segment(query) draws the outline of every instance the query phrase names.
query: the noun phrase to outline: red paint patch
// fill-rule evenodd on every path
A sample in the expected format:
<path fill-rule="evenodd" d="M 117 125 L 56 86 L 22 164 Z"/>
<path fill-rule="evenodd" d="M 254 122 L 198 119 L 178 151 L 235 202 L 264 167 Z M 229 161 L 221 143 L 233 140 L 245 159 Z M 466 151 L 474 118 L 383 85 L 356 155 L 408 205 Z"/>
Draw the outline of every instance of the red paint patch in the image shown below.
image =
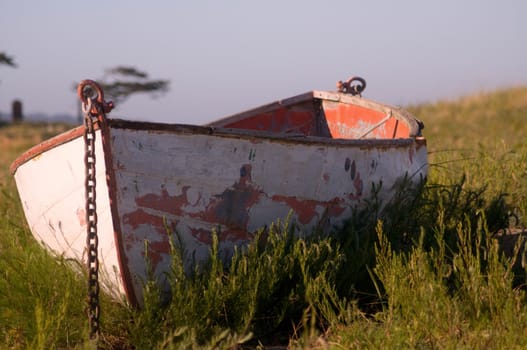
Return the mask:
<path fill-rule="evenodd" d="M 177 223 L 173 222 L 166 223 L 165 219 L 160 216 L 148 213 L 142 209 L 138 209 L 134 211 L 123 215 L 123 224 L 126 226 L 131 227 L 132 230 L 136 230 L 140 225 L 147 225 L 154 228 L 160 237 L 166 237 L 170 233 L 175 232 Z M 134 240 L 134 235 L 128 234 L 123 234 L 123 237 L 128 248 L 135 243 Z M 165 222 L 168 226 L 166 228 Z"/>
<path fill-rule="evenodd" d="M 222 232 L 220 232 L 220 241 L 226 241 L 237 242 L 244 241 L 246 242 L 250 240 L 254 237 L 254 235 L 246 230 L 241 230 L 229 229 L 231 230 L 226 230 Z"/>
<path fill-rule="evenodd" d="M 319 207 L 324 207 L 326 211 L 325 216 L 331 217 L 338 216 L 346 209 L 340 205 L 344 201 L 340 198 L 335 198 L 327 202 L 323 202 L 312 200 L 302 200 L 295 197 L 291 197 L 275 195 L 271 198 L 275 201 L 286 203 L 295 213 L 298 217 L 299 222 L 303 224 L 309 224 L 318 214 L 316 210 Z"/>
<path fill-rule="evenodd" d="M 189 186 L 183 186 L 181 195 L 170 196 L 166 189 L 161 189 L 161 195 L 150 193 L 135 199 L 137 206 L 181 217 L 193 218 L 208 223 L 212 226 L 225 226 L 226 230 L 220 234 L 220 239 L 234 240 L 245 239 L 247 235 L 247 226 L 249 219 L 248 210 L 260 200 L 262 193 L 258 187 L 252 184 L 252 168 L 250 164 L 244 164 L 240 169 L 240 179 L 231 187 L 226 189 L 220 194 L 211 196 L 204 210 L 190 212 L 185 209 L 193 206 L 189 203 L 188 194 Z M 153 225 L 159 233 L 164 233 L 164 228 L 162 218 L 156 215 L 149 214 L 141 208 L 125 216 L 125 224 L 130 224 L 134 230 L 141 224 Z M 197 239 L 205 243 L 210 243 L 210 231 L 190 228 Z"/>
<path fill-rule="evenodd" d="M 308 224 L 317 214 L 316 209 L 320 202 L 313 200 L 301 200 L 295 197 L 290 197 L 278 195 L 274 195 L 271 200 L 275 201 L 282 202 L 288 205 L 295 213 L 298 217 L 298 220 L 303 224 Z"/>
<path fill-rule="evenodd" d="M 83 227 L 87 225 L 86 217 L 86 213 L 85 209 L 81 208 L 78 208 L 76 211 L 76 213 L 79 223 L 80 226 Z"/>
<path fill-rule="evenodd" d="M 300 106 L 293 108 L 285 107 L 276 109 L 271 112 L 263 113 L 252 116 L 223 125 L 223 127 L 232 128 L 270 131 L 278 133 L 301 133 L 305 135 L 316 135 L 316 120 L 315 115 L 312 110 L 312 105 L 309 101 L 304 107 Z"/>
<path fill-rule="evenodd" d="M 144 245 L 144 239 L 148 240 L 148 257 L 154 270 L 164 256 L 170 253 L 169 234 L 176 231 L 176 222 L 169 223 L 168 229 L 165 225 L 165 221 L 162 217 L 148 213 L 142 209 L 138 209 L 123 216 L 123 222 L 125 226 L 129 226 L 132 230 L 136 230 L 141 225 L 147 225 L 155 229 L 155 230 L 159 235 L 150 238 L 148 237 L 139 239 L 133 234 L 123 234 L 123 239 L 126 250 L 130 250 L 134 246 L 138 244 Z M 125 228 L 125 232 L 129 232 Z"/>
<path fill-rule="evenodd" d="M 191 232 L 192 236 L 202 243 L 209 245 L 212 243 L 211 235 L 211 231 L 206 229 L 200 228 L 195 228 L 189 227 L 189 228 Z"/>
<path fill-rule="evenodd" d="M 138 209 L 134 211 L 129 213 L 128 213 L 123 216 L 123 224 L 131 226 L 135 230 L 141 225 L 146 224 L 150 225 L 156 228 L 156 230 L 160 232 L 161 228 L 165 233 L 163 218 L 159 216 L 147 213 L 142 209 Z"/>
<path fill-rule="evenodd" d="M 184 206 L 189 205 L 187 194 L 189 186 L 182 187 L 182 194 L 180 195 L 170 196 L 167 190 L 163 188 L 161 191 L 161 195 L 159 195 L 152 193 L 139 197 L 135 199 L 137 205 L 145 208 L 149 208 L 177 215 L 181 215 L 184 213 L 183 208 Z"/>
<path fill-rule="evenodd" d="M 170 255 L 170 244 L 167 235 L 166 238 L 161 241 L 151 242 L 147 245 L 148 249 L 148 258 L 151 265 L 152 270 L 155 271 L 158 264 L 162 261 L 164 256 Z"/>

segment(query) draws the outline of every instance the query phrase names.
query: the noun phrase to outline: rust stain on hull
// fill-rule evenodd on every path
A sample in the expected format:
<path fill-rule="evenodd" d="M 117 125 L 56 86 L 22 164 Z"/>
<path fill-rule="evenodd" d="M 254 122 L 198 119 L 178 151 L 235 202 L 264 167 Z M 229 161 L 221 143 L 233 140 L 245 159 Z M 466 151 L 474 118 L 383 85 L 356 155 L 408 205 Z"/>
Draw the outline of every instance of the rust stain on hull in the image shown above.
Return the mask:
<path fill-rule="evenodd" d="M 322 202 L 314 200 L 309 200 L 293 197 L 289 197 L 277 195 L 272 196 L 273 201 L 285 203 L 297 215 L 298 221 L 302 224 L 307 225 L 316 220 L 317 224 L 322 218 L 319 213 L 322 211 L 324 215 L 328 215 L 332 217 L 338 217 L 344 212 L 345 208 L 343 205 L 345 201 L 341 198 L 335 198 L 332 200 L 326 202 Z"/>

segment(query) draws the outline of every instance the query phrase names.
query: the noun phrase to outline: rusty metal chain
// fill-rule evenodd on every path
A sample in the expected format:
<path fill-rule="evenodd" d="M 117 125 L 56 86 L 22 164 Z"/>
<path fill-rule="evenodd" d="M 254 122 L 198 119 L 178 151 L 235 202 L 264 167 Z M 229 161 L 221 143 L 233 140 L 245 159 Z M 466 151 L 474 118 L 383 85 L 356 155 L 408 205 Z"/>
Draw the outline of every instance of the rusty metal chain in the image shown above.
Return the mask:
<path fill-rule="evenodd" d="M 96 195 L 96 165 L 95 144 L 96 138 L 95 127 L 95 123 L 99 122 L 100 127 L 106 125 L 106 113 L 110 112 L 114 106 L 112 102 L 106 102 L 101 88 L 94 80 L 83 80 L 78 85 L 77 92 L 82 104 L 82 109 L 84 116 L 84 124 L 85 128 L 84 137 L 85 151 L 84 155 L 85 171 L 85 187 L 87 234 L 86 240 L 87 252 L 88 284 L 88 315 L 90 327 L 90 339 L 95 340 L 98 348 L 98 339 L 100 331 L 99 277 L 98 243 Z M 89 96 L 95 94 L 96 96 Z"/>
<path fill-rule="evenodd" d="M 366 86 L 366 82 L 363 78 L 355 76 L 348 79 L 346 82 L 340 81 L 337 82 L 337 87 L 338 91 L 344 93 L 348 93 L 352 95 L 357 95 L 361 96 L 361 94 L 364 90 Z M 357 85 L 351 85 L 352 81 L 356 81 L 360 83 Z"/>
<path fill-rule="evenodd" d="M 95 144 L 96 136 L 94 126 L 94 119 L 97 119 L 91 114 L 93 100 L 88 97 L 87 102 L 83 102 L 82 107 L 84 115 L 84 120 L 85 130 L 84 134 L 85 152 L 84 158 L 85 168 L 85 185 L 87 236 L 86 242 L 87 250 L 88 284 L 88 315 L 90 326 L 90 338 L 93 339 L 99 336 L 99 319 L 100 313 L 98 272 L 99 268 L 98 257 L 97 209 L 96 206 L 96 167 Z"/>

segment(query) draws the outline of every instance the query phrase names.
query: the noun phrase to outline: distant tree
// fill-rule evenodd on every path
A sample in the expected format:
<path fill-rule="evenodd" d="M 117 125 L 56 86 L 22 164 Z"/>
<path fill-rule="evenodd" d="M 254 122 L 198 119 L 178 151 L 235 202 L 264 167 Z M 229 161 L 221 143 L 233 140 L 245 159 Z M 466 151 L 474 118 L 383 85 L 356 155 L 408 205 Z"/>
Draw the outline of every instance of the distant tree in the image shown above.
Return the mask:
<path fill-rule="evenodd" d="M 150 79 L 147 73 L 139 70 L 134 67 L 126 66 L 118 66 L 106 70 L 104 76 L 99 82 L 108 99 L 112 99 L 116 105 L 122 103 L 132 95 L 140 93 L 146 93 L 155 97 L 160 94 L 165 93 L 169 87 L 169 80 L 154 80 Z"/>
<path fill-rule="evenodd" d="M 11 56 L 10 56 L 4 52 L 0 52 L 0 64 L 6 65 L 15 68 L 17 67 L 16 63 L 14 62 L 14 58 Z"/>
<path fill-rule="evenodd" d="M 97 80 L 104 92 L 106 101 L 112 101 L 117 108 L 121 104 L 133 94 L 144 93 L 150 94 L 154 97 L 167 91 L 169 87 L 169 80 L 151 80 L 146 72 L 142 71 L 130 66 L 117 66 L 106 70 L 102 78 Z M 82 122 L 82 112 L 79 103 L 79 122 Z M 78 84 L 74 84 L 75 91 Z"/>
<path fill-rule="evenodd" d="M 13 57 L 4 52 L 0 52 L 0 65 L 6 65 L 11 67 L 16 68 L 17 66 L 15 62 Z"/>

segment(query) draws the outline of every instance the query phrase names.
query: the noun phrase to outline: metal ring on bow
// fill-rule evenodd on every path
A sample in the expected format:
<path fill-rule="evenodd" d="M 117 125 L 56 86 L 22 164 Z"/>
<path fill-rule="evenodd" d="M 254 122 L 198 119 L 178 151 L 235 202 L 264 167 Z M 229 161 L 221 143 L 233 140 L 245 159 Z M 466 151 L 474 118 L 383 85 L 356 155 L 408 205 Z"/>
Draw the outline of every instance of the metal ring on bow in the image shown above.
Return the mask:
<path fill-rule="evenodd" d="M 337 88 L 339 92 L 344 93 L 348 93 L 352 95 L 358 95 L 360 96 L 363 91 L 364 91 L 366 86 L 366 82 L 363 78 L 356 76 L 349 78 L 346 82 L 340 81 L 337 82 Z M 352 81 L 356 81 L 360 83 L 360 84 L 355 85 L 351 85 Z"/>

